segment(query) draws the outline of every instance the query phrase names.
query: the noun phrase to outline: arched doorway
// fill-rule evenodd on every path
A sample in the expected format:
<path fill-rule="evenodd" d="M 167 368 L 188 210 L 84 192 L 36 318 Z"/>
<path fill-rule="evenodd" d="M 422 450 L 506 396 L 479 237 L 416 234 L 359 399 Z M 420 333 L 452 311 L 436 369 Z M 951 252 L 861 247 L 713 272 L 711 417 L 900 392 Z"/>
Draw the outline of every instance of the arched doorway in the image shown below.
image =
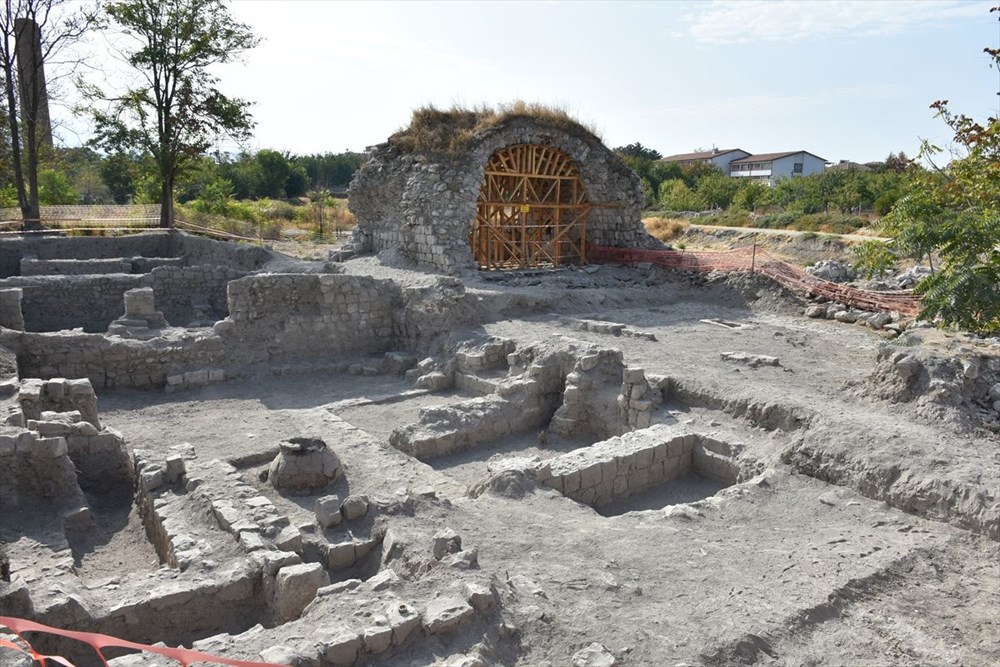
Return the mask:
<path fill-rule="evenodd" d="M 568 155 L 553 147 L 535 144 L 517 144 L 499 150 L 492 156 L 485 169 L 485 177 L 477 203 L 477 211 L 470 238 L 473 255 L 480 268 L 489 270 L 549 266 L 586 262 L 586 222 L 591 205 L 577 166 Z"/>

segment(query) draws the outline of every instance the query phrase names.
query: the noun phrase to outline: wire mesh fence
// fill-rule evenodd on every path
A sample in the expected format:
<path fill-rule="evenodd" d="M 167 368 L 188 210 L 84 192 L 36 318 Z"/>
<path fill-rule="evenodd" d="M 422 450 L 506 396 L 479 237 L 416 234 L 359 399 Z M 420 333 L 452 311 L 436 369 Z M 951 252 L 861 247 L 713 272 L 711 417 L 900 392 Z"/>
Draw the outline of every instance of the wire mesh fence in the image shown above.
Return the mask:
<path fill-rule="evenodd" d="M 920 299 L 910 291 L 881 292 L 857 288 L 820 279 L 779 259 L 759 249 L 753 248 L 742 248 L 720 251 L 689 251 L 649 250 L 592 246 L 588 254 L 590 261 L 597 263 L 634 263 L 645 262 L 666 268 L 699 272 L 724 271 L 760 273 L 793 290 L 822 297 L 860 309 L 875 311 L 894 311 L 907 315 L 917 315 L 921 309 Z"/>

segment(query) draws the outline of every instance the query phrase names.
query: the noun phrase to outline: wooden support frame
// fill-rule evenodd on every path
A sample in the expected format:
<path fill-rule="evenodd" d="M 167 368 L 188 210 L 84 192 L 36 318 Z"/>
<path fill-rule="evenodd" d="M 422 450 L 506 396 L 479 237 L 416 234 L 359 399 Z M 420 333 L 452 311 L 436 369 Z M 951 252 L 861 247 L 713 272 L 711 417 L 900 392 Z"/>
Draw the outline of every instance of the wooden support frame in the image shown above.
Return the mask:
<path fill-rule="evenodd" d="M 493 155 L 485 168 L 484 181 L 477 203 L 477 211 L 470 236 L 470 243 L 474 258 L 481 269 L 490 270 L 559 266 L 569 263 L 585 264 L 587 259 L 587 220 L 592 204 L 576 165 L 568 155 L 554 147 L 536 144 L 516 144 L 502 149 Z"/>

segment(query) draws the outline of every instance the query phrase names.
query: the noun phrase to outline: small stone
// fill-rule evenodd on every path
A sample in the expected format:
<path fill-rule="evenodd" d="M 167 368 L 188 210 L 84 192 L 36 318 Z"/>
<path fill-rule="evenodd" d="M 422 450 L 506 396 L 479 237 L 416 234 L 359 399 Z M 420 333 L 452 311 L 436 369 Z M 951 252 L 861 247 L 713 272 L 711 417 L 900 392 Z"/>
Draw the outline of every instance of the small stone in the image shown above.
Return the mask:
<path fill-rule="evenodd" d="M 464 550 L 441 559 L 442 566 L 465 570 L 478 569 L 478 550 L 474 548 L 472 549 Z"/>
<path fill-rule="evenodd" d="M 605 647 L 599 643 L 595 642 L 573 655 L 572 662 L 573 667 L 617 667 L 618 663 L 613 654 Z"/>
<path fill-rule="evenodd" d="M 825 317 L 827 313 L 827 308 L 822 305 L 811 305 L 805 309 L 804 313 L 807 317 L 814 318 L 818 318 Z"/>

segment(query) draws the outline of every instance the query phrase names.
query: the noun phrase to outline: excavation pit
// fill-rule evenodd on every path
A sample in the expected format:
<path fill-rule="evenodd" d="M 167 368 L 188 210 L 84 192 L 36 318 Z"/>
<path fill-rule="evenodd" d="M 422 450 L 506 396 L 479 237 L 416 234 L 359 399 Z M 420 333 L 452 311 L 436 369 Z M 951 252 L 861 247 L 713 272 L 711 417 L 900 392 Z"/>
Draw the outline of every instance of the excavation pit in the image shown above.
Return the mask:
<path fill-rule="evenodd" d="M 599 509 L 619 505 L 627 499 L 673 483 L 692 474 L 715 481 L 723 487 L 736 483 L 739 469 L 734 460 L 734 451 L 729 445 L 703 436 L 692 434 L 678 435 L 674 428 L 660 425 L 626 434 L 551 459 L 539 466 L 536 475 L 540 482 L 575 500 Z M 689 481 L 684 486 L 702 486 Z"/>

